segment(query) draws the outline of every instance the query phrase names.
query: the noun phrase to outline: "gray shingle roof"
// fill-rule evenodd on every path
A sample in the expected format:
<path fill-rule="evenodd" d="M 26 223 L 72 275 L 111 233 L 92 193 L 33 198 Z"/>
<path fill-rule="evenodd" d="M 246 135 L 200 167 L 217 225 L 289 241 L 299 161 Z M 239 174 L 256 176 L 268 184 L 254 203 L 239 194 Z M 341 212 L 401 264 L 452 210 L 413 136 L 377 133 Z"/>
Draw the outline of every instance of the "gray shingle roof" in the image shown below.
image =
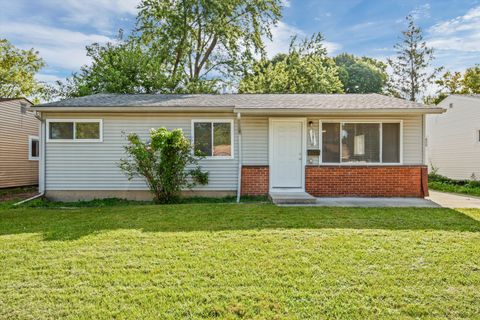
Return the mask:
<path fill-rule="evenodd" d="M 97 94 L 88 96 L 63 100 L 39 105 L 38 107 L 133 107 L 206 107 L 210 108 L 221 107 L 229 107 L 243 109 L 306 109 L 321 110 L 344 109 L 348 110 L 367 109 L 423 109 L 432 107 L 422 104 L 378 94 L 222 94 L 218 95 L 200 94 Z"/>

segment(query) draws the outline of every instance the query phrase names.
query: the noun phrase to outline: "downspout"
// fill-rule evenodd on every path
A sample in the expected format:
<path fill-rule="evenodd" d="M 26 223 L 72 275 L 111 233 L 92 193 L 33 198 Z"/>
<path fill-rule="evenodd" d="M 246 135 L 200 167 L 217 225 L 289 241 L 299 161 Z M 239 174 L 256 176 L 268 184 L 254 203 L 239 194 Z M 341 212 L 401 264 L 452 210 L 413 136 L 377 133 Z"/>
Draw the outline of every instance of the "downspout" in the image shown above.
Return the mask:
<path fill-rule="evenodd" d="M 40 121 L 40 157 L 39 162 L 40 160 L 39 169 L 39 184 L 38 188 L 39 194 L 25 200 L 13 204 L 13 206 L 17 206 L 22 204 L 40 197 L 44 196 L 45 192 L 45 177 L 46 159 L 45 155 L 46 147 L 45 149 L 46 133 L 45 121 L 37 112 L 33 115 Z"/>
<path fill-rule="evenodd" d="M 241 114 L 237 112 L 237 116 L 238 136 L 238 169 L 237 190 L 237 203 L 241 202 L 240 201 L 241 193 L 241 187 L 242 167 L 242 142 L 241 119 Z"/>

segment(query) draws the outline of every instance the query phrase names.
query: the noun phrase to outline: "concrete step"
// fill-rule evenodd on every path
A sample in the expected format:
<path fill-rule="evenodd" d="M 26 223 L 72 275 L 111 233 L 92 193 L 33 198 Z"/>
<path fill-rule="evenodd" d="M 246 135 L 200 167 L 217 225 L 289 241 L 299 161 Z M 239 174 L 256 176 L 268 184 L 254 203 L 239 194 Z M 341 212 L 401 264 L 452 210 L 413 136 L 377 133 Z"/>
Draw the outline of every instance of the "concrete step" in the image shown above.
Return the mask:
<path fill-rule="evenodd" d="M 278 192 L 272 192 L 268 194 L 270 198 L 274 204 L 315 204 L 316 202 L 316 198 L 305 192 L 280 192 L 276 191 Z"/>

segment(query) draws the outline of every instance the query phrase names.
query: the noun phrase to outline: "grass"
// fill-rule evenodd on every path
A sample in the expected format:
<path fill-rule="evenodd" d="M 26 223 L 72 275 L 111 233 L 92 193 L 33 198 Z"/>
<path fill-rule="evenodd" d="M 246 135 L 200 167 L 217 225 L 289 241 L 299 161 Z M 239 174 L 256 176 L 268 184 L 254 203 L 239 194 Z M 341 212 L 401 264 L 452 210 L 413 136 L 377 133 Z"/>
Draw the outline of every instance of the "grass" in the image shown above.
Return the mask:
<path fill-rule="evenodd" d="M 428 185 L 429 185 L 429 189 L 434 190 L 445 192 L 454 193 L 464 194 L 474 196 L 479 196 L 480 198 L 480 187 L 476 186 L 464 185 L 460 185 L 449 183 L 438 181 L 430 181 Z"/>
<path fill-rule="evenodd" d="M 0 318 L 5 319 L 115 319 L 243 318 L 278 319 L 331 318 L 335 319 L 480 318 L 480 210 L 347 208 L 277 207 L 270 204 L 221 204 L 187 204 L 162 206 L 140 205 L 82 208 L 0 208 Z"/>
<path fill-rule="evenodd" d="M 50 201 L 44 198 L 39 198 L 28 202 L 23 207 L 40 208 L 86 208 L 91 207 L 91 208 L 119 206 L 128 206 L 151 205 L 155 204 L 151 201 L 138 201 L 115 198 L 98 199 L 86 201 L 64 202 Z M 199 197 L 186 197 L 179 200 L 178 204 L 198 204 L 205 203 L 203 204 L 226 203 L 236 203 L 236 196 L 229 196 L 221 198 Z M 242 196 L 239 202 L 246 203 L 263 203 L 270 202 L 267 196 Z"/>

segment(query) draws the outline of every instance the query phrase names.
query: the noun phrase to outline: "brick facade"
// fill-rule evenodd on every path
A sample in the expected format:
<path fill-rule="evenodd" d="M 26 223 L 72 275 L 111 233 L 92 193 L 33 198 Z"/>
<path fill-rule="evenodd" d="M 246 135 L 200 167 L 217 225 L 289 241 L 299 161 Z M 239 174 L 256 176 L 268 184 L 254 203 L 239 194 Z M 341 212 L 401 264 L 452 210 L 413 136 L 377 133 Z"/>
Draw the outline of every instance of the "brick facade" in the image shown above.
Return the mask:
<path fill-rule="evenodd" d="M 241 192 L 241 195 L 264 195 L 268 194 L 269 190 L 269 166 L 243 166 L 242 169 Z"/>
<path fill-rule="evenodd" d="M 417 166 L 306 166 L 306 191 L 312 195 L 320 197 L 341 197 L 349 196 L 372 197 L 423 197 L 428 195 L 428 175 L 426 166 L 419 165 Z"/>

